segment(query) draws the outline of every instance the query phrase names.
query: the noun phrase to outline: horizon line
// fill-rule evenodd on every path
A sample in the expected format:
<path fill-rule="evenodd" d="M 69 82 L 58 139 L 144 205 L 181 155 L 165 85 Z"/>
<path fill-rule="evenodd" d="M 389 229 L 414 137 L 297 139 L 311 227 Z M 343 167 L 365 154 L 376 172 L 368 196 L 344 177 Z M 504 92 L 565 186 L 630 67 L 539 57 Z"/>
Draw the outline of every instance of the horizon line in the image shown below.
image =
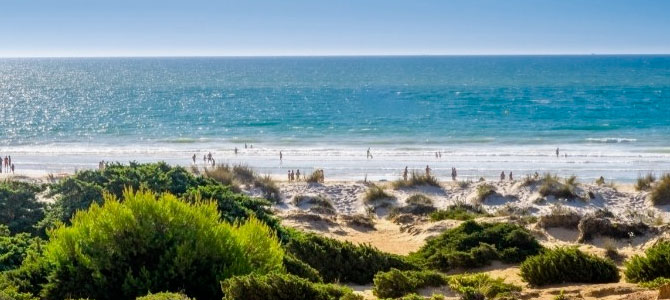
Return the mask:
<path fill-rule="evenodd" d="M 477 54 L 274 54 L 226 55 L 108 55 L 60 56 L 0 56 L 0 59 L 48 58 L 281 58 L 302 57 L 306 58 L 311 57 L 317 58 L 322 57 L 478 57 L 505 56 L 509 57 L 518 56 L 668 56 L 670 53 L 520 53 L 516 54 L 504 53 L 479 53 Z"/>

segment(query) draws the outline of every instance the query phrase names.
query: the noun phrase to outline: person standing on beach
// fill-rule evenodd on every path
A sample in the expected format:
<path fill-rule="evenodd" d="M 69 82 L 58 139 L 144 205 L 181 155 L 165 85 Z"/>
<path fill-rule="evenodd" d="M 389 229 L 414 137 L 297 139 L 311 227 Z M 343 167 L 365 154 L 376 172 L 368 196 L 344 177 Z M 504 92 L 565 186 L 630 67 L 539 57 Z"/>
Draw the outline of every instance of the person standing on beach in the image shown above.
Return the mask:
<path fill-rule="evenodd" d="M 237 155 L 238 153 L 238 149 L 236 146 L 234 149 L 234 154 Z"/>
<path fill-rule="evenodd" d="M 297 181 L 300 181 L 300 172 L 298 168 L 296 172 L 296 177 Z"/>
<path fill-rule="evenodd" d="M 207 156 L 205 153 L 203 156 L 203 164 L 206 164 L 207 162 Z"/>
<path fill-rule="evenodd" d="M 291 172 L 289 169 L 287 172 L 287 176 L 289 183 L 291 180 Z"/>
<path fill-rule="evenodd" d="M 559 149 L 557 146 L 556 151 L 556 157 L 559 157 Z"/>
<path fill-rule="evenodd" d="M 408 177 L 408 167 L 406 166 L 403 172 L 403 180 L 406 181 L 407 181 Z"/>
<path fill-rule="evenodd" d="M 456 168 L 452 167 L 452 171 L 451 175 L 452 177 L 452 181 L 456 181 L 457 173 Z"/>
<path fill-rule="evenodd" d="M 193 163 L 194 165 L 196 162 L 196 154 L 194 153 L 192 157 Z"/>
<path fill-rule="evenodd" d="M 281 163 L 283 159 L 283 156 L 282 151 L 279 151 L 279 155 L 280 161 Z"/>
<path fill-rule="evenodd" d="M 513 181 L 513 175 L 512 171 L 510 171 L 509 176 L 509 180 L 512 181 Z"/>
<path fill-rule="evenodd" d="M 370 159 L 369 158 L 371 157 L 371 151 L 369 147 L 367 150 L 366 158 Z"/>
<path fill-rule="evenodd" d="M 503 181 L 504 181 L 504 180 L 506 176 L 505 177 L 505 173 L 503 170 L 500 175 L 500 180 Z"/>
<path fill-rule="evenodd" d="M 15 168 L 14 164 L 11 164 L 11 171 L 13 175 L 14 173 Z"/>
<path fill-rule="evenodd" d="M 427 165 L 425 170 L 426 172 L 426 176 L 429 177 L 430 177 L 430 173 L 431 169 L 429 166 L 430 165 Z"/>

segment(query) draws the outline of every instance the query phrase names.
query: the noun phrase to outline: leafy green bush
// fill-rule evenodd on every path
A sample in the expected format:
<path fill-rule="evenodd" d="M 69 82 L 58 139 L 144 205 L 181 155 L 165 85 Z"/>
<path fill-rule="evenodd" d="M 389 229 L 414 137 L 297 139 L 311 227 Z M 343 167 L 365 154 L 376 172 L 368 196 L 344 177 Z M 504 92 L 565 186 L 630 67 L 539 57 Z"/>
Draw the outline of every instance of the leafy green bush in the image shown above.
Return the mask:
<path fill-rule="evenodd" d="M 670 204 L 670 173 L 662 176 L 657 185 L 653 189 L 650 195 L 651 202 L 655 205 L 665 205 Z"/>
<path fill-rule="evenodd" d="M 149 294 L 145 296 L 135 298 L 137 299 L 135 300 L 192 300 L 192 299 L 185 295 L 176 293 L 170 293 L 162 292 L 164 293 Z"/>
<path fill-rule="evenodd" d="M 431 221 L 439 221 L 447 219 L 460 220 L 471 220 L 475 218 L 489 215 L 484 209 L 481 205 L 472 205 L 460 202 L 449 206 L 445 209 L 438 210 L 430 214 Z"/>
<path fill-rule="evenodd" d="M 575 247 L 561 247 L 547 250 L 538 255 L 530 257 L 523 262 L 520 268 L 520 274 L 525 281 L 533 285 L 539 286 L 548 284 L 572 282 L 573 283 L 601 283 L 618 282 L 619 278 L 618 270 L 616 266 L 611 260 L 584 253 L 579 250 Z"/>
<path fill-rule="evenodd" d="M 411 188 L 419 186 L 429 186 L 440 187 L 439 180 L 438 182 L 437 178 L 431 175 L 428 175 L 415 172 L 412 172 L 410 177 L 408 180 L 400 179 L 393 182 L 392 185 L 394 189 Z"/>
<path fill-rule="evenodd" d="M 480 267 L 488 264 L 493 260 L 499 260 L 510 263 L 521 262 L 528 256 L 537 254 L 542 248 L 535 238 L 524 228 L 514 224 L 504 223 L 481 224 L 473 221 L 466 221 L 457 227 L 446 231 L 437 237 L 429 239 L 423 247 L 410 255 L 412 259 L 430 268 L 446 271 L 459 267 L 464 268 L 471 268 Z"/>
<path fill-rule="evenodd" d="M 287 273 L 295 275 L 299 277 L 304 278 L 312 282 L 322 282 L 323 280 L 317 270 L 313 268 L 306 263 L 296 258 L 292 255 L 286 254 L 283 259 L 284 259 L 283 263 Z"/>
<path fill-rule="evenodd" d="M 23 292 L 19 291 L 19 288 L 3 274 L 4 275 L 0 275 L 0 300 L 37 300 L 39 299 L 29 292 Z"/>
<path fill-rule="evenodd" d="M 26 233 L 20 233 L 12 236 L 6 225 L 0 224 L 0 272 L 14 269 L 20 266 L 25 258 L 30 247 L 39 247 L 42 243 L 41 239 L 32 237 Z"/>
<path fill-rule="evenodd" d="M 316 269 L 326 282 L 350 282 L 360 284 L 371 283 L 374 275 L 380 271 L 387 271 L 393 268 L 406 270 L 417 268 L 412 264 L 406 261 L 403 257 L 382 252 L 368 245 L 355 245 L 349 242 L 343 242 L 309 233 L 294 232 L 285 247 L 286 251 Z"/>
<path fill-rule="evenodd" d="M 635 188 L 638 191 L 643 191 L 647 190 L 651 188 L 651 184 L 656 180 L 655 176 L 651 173 L 649 173 L 643 177 L 639 177 L 636 181 Z"/>
<path fill-rule="evenodd" d="M 396 298 L 415 292 L 421 288 L 430 286 L 437 287 L 448 284 L 448 280 L 447 276 L 435 271 L 401 271 L 397 269 L 391 269 L 390 271 L 377 273 L 374 278 L 373 294 L 380 298 Z"/>
<path fill-rule="evenodd" d="M 45 204 L 38 201 L 36 195 L 44 190 L 42 186 L 16 181 L 2 181 L 0 184 L 0 224 L 7 225 L 8 229 L 13 233 L 23 232 L 36 233 L 35 225 L 44 217 L 45 211 Z"/>
<path fill-rule="evenodd" d="M 657 289 L 665 285 L 670 284 L 670 278 L 660 277 L 657 278 L 651 281 L 644 282 L 640 282 L 640 286 L 645 288 L 652 289 Z"/>
<path fill-rule="evenodd" d="M 474 274 L 462 274 L 450 276 L 448 282 L 450 288 L 455 291 L 467 297 L 467 295 L 475 295 L 480 294 L 484 296 L 488 299 L 494 299 L 501 296 L 506 296 L 512 293 L 521 291 L 521 287 L 511 284 L 504 283 L 503 278 L 491 278 L 487 273 L 476 273 Z"/>
<path fill-rule="evenodd" d="M 169 194 L 163 194 L 158 198 L 150 192 L 131 192 L 126 190 L 123 203 L 110 196 L 106 196 L 104 206 L 92 205 L 88 211 L 77 213 L 72 220 L 72 226 L 61 226 L 51 232 L 43 254 L 39 259 L 47 265 L 48 281 L 41 292 L 47 299 L 64 299 L 70 297 L 88 297 L 100 300 L 130 298 L 142 295 L 149 291 L 182 291 L 199 299 L 212 299 L 222 297 L 218 282 L 234 275 L 255 273 L 266 273 L 283 269 L 283 252 L 277 239 L 267 225 L 253 218 L 242 224 L 232 225 L 221 221 L 214 203 L 188 204 Z"/>
<path fill-rule="evenodd" d="M 271 273 L 266 275 L 251 274 L 251 275 L 233 277 L 226 280 L 221 283 L 222 289 L 225 295 L 224 300 L 283 300 L 306 299 L 320 300 L 355 299 L 362 299 L 362 297 L 354 295 L 351 289 L 333 284 L 314 283 L 307 280 L 290 274 Z"/>
<path fill-rule="evenodd" d="M 637 283 L 653 281 L 658 278 L 670 278 L 670 241 L 662 241 L 645 250 L 645 256 L 636 255 L 626 262 L 624 274 L 629 282 Z"/>

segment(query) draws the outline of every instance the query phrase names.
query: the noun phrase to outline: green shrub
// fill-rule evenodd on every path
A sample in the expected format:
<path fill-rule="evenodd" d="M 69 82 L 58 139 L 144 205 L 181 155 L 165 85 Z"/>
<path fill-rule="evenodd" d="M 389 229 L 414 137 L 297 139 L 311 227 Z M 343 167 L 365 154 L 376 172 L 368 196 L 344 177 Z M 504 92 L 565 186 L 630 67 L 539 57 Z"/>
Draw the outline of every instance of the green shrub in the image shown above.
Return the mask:
<path fill-rule="evenodd" d="M 529 258 L 524 261 L 520 268 L 520 273 L 523 279 L 530 284 L 538 286 L 549 284 L 565 283 L 569 282 L 574 283 L 603 283 L 618 282 L 619 278 L 618 270 L 616 266 L 611 260 L 598 257 L 594 255 L 586 254 L 582 252 L 575 247 L 560 247 L 551 250 L 547 250 L 540 254 Z"/>
<path fill-rule="evenodd" d="M 222 289 L 225 295 L 224 300 L 284 300 L 307 299 L 319 300 L 356 299 L 362 299 L 362 297 L 354 295 L 351 289 L 345 287 L 332 284 L 313 283 L 307 280 L 290 274 L 271 273 L 266 275 L 251 274 L 251 275 L 233 277 L 226 280 L 221 283 Z"/>
<path fill-rule="evenodd" d="M 640 282 L 640 286 L 645 288 L 652 289 L 658 289 L 662 286 L 669 284 L 670 284 L 670 278 L 660 277 L 657 278 L 651 281 L 644 282 Z"/>
<path fill-rule="evenodd" d="M 392 268 L 407 270 L 417 268 L 412 264 L 406 261 L 403 257 L 382 252 L 368 245 L 355 245 L 349 242 L 343 242 L 309 233 L 303 233 L 295 232 L 285 247 L 286 251 L 317 270 L 326 282 L 350 282 L 358 284 L 366 284 L 372 282 L 374 276 L 377 272 L 390 270 Z"/>
<path fill-rule="evenodd" d="M 460 220 L 471 220 L 475 218 L 489 215 L 483 208 L 481 205 L 472 205 L 461 202 L 448 206 L 446 209 L 438 210 L 430 214 L 431 221 L 439 221 L 447 219 Z"/>
<path fill-rule="evenodd" d="M 25 232 L 32 233 L 37 233 L 35 226 L 44 216 L 45 203 L 38 201 L 36 195 L 44 190 L 42 186 L 16 181 L 2 181 L 0 184 L 0 224 L 6 225 L 11 233 Z"/>
<path fill-rule="evenodd" d="M 576 176 L 572 176 L 564 180 L 562 183 L 557 176 L 553 176 L 550 174 L 546 174 L 542 180 L 542 184 L 539 190 L 539 194 L 545 197 L 548 196 L 553 196 L 556 198 L 574 199 L 579 197 L 575 191 L 577 182 L 576 181 Z"/>
<path fill-rule="evenodd" d="M 3 273 L 0 277 L 0 300 L 36 300 L 40 299 L 28 292 L 23 292 L 19 291 L 19 289 L 14 283 L 7 279 L 7 278 Z"/>
<path fill-rule="evenodd" d="M 396 189 L 411 188 L 421 186 L 427 186 L 440 187 L 439 180 L 438 182 L 437 178 L 431 175 L 421 174 L 416 172 L 412 172 L 410 178 L 407 180 L 401 179 L 397 180 L 392 183 L 393 188 Z"/>
<path fill-rule="evenodd" d="M 477 187 L 477 195 L 475 199 L 476 204 L 477 203 L 484 203 L 487 198 L 497 193 L 496 190 L 495 186 L 494 186 L 490 184 L 483 184 L 478 186 Z"/>
<path fill-rule="evenodd" d="M 192 299 L 185 295 L 177 293 L 170 293 L 162 292 L 164 293 L 149 294 L 145 296 L 135 298 L 137 299 L 135 300 L 192 300 Z"/>
<path fill-rule="evenodd" d="M 370 184 L 370 185 L 366 191 L 366 192 L 363 199 L 365 204 L 372 204 L 379 200 L 388 199 L 395 199 L 395 197 L 387 193 L 383 188 L 379 186 L 374 184 Z"/>
<path fill-rule="evenodd" d="M 667 175 L 662 176 L 657 185 L 652 190 L 650 197 L 651 202 L 655 205 L 665 205 L 670 204 L 670 174 L 665 174 Z"/>
<path fill-rule="evenodd" d="M 304 278 L 312 282 L 322 282 L 323 280 L 317 270 L 311 267 L 311 266 L 289 254 L 285 254 L 283 259 L 284 259 L 283 263 L 287 273 L 295 275 L 299 277 Z"/>
<path fill-rule="evenodd" d="M 40 293 L 48 299 L 62 299 L 70 297 L 88 297 L 100 300 L 109 299 L 133 298 L 144 294 L 148 291 L 182 291 L 199 299 L 212 299 L 222 297 L 218 282 L 234 275 L 253 272 L 264 273 L 283 269 L 283 252 L 277 239 L 267 225 L 253 218 L 242 224 L 232 225 L 221 221 L 214 203 L 188 204 L 169 194 L 163 194 L 158 198 L 150 192 L 131 192 L 126 190 L 123 203 L 110 196 L 106 196 L 104 206 L 92 205 L 88 211 L 77 213 L 72 220 L 72 226 L 60 226 L 52 231 L 40 260 L 47 264 L 48 282 Z"/>
<path fill-rule="evenodd" d="M 448 279 L 446 275 L 433 271 L 401 271 L 397 269 L 393 269 L 387 272 L 379 272 L 374 277 L 374 285 L 372 290 L 374 295 L 380 298 L 397 298 L 415 292 L 421 288 L 430 286 L 437 287 L 445 285 L 448 283 Z"/>
<path fill-rule="evenodd" d="M 501 296 L 506 296 L 516 292 L 521 292 L 521 287 L 511 284 L 504 283 L 504 279 L 500 278 L 491 278 L 487 273 L 476 273 L 474 274 L 462 274 L 450 276 L 448 282 L 450 288 L 455 291 L 465 296 L 470 295 L 470 296 L 480 294 L 484 296 L 488 299 L 494 299 Z"/>
<path fill-rule="evenodd" d="M 643 177 L 639 177 L 636 181 L 635 188 L 638 191 L 643 191 L 647 190 L 651 188 L 651 184 L 656 180 L 655 176 L 651 173 L 649 173 Z"/>
<path fill-rule="evenodd" d="M 409 256 L 414 260 L 430 268 L 446 271 L 456 268 L 471 268 L 480 267 L 488 264 L 493 260 L 499 260 L 509 263 L 521 262 L 528 256 L 537 254 L 542 248 L 535 238 L 524 228 L 514 224 L 504 223 L 482 224 L 472 221 L 466 221 L 458 227 L 448 230 L 436 237 L 429 239 L 423 247 Z"/>
<path fill-rule="evenodd" d="M 38 247 L 42 244 L 42 240 L 38 238 L 32 238 L 28 233 L 20 233 L 12 236 L 6 225 L 0 224 L 0 272 L 11 270 L 20 266 L 25 258 L 30 247 Z"/>
<path fill-rule="evenodd" d="M 624 274 L 629 282 L 637 283 L 653 281 L 658 278 L 670 278 L 670 241 L 662 241 L 645 250 L 645 256 L 640 255 L 636 255 L 626 262 Z"/>

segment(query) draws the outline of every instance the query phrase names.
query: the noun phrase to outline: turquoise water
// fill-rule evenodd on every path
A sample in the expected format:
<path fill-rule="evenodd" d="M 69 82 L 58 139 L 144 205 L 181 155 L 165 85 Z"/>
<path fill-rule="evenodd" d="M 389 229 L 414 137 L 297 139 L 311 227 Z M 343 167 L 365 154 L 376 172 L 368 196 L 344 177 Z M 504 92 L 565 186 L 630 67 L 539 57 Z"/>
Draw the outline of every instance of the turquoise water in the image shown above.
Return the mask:
<path fill-rule="evenodd" d="M 447 57 L 182 58 L 100 58 L 0 59 L 0 154 L 13 153 L 20 170 L 55 172 L 96 166 L 98 160 L 165 160 L 186 165 L 193 152 L 213 151 L 223 162 L 246 162 L 270 174 L 283 174 L 286 168 L 328 167 L 335 177 L 357 178 L 368 174 L 372 178 L 389 178 L 395 176 L 399 167 L 432 165 L 448 173 L 453 164 L 466 176 L 493 176 L 503 170 L 516 170 L 519 174 L 547 170 L 590 178 L 605 175 L 612 179 L 629 180 L 646 171 L 670 171 L 670 56 L 457 56 Z M 557 146 L 569 155 L 561 160 L 554 158 Z M 282 165 L 278 165 L 278 150 L 283 150 L 287 156 Z M 364 155 L 369 146 L 376 155 L 370 162 Z M 443 153 L 441 160 L 434 157 L 435 150 Z M 255 148 L 244 150 L 244 143 L 253 144 Z M 234 146 L 243 150 L 237 155 L 232 154 Z"/>

